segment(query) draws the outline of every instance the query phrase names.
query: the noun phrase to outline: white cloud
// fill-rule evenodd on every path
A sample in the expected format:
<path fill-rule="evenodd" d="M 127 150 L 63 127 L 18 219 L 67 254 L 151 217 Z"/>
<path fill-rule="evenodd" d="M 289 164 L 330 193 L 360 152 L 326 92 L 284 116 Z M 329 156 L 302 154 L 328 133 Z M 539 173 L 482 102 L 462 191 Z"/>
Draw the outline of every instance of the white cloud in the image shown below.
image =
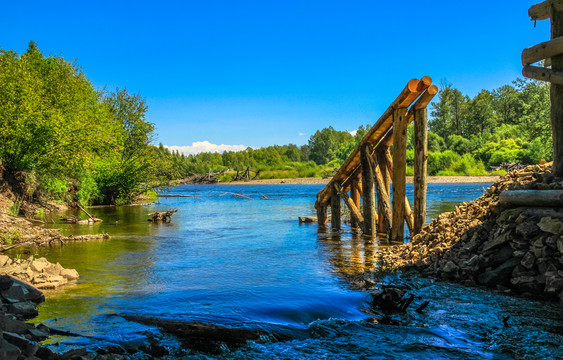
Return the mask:
<path fill-rule="evenodd" d="M 349 131 L 349 133 L 353 136 L 355 136 L 358 130 L 353 130 L 355 131 Z"/>
<path fill-rule="evenodd" d="M 299 136 L 305 136 L 306 134 L 301 132 L 300 131 Z"/>
<path fill-rule="evenodd" d="M 202 152 L 215 152 L 222 153 L 226 151 L 240 151 L 244 150 L 248 147 L 244 145 L 230 145 L 220 144 L 222 145 L 213 144 L 206 140 L 207 141 L 201 141 L 193 142 L 191 146 L 175 146 L 177 145 L 169 146 L 164 146 L 173 152 L 177 150 L 181 153 L 184 153 L 185 155 L 201 153 Z"/>

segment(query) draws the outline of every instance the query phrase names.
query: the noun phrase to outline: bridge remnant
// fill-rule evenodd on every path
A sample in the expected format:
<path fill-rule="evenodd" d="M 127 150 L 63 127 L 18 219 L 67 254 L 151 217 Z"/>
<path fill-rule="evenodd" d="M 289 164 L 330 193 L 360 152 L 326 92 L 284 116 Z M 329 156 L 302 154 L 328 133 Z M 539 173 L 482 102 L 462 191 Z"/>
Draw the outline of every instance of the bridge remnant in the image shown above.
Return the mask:
<path fill-rule="evenodd" d="M 403 241 L 405 220 L 412 235 L 419 232 L 425 220 L 426 196 L 427 138 L 427 106 L 438 91 L 437 86 L 433 85 L 430 77 L 425 76 L 420 79 L 411 79 L 399 95 L 372 127 L 332 178 L 325 188 L 318 193 L 315 205 L 320 226 L 326 226 L 328 222 L 328 207 L 331 207 L 331 225 L 333 229 L 340 229 L 340 200 L 343 199 L 350 211 L 352 219 L 352 227 L 362 231 L 365 235 L 374 236 L 378 232 L 388 236 L 394 241 Z M 407 127 L 414 119 L 415 125 L 415 191 L 414 214 L 406 196 L 406 159 Z M 361 197 L 363 206 L 359 206 Z M 391 184 L 393 184 L 391 197 Z"/>

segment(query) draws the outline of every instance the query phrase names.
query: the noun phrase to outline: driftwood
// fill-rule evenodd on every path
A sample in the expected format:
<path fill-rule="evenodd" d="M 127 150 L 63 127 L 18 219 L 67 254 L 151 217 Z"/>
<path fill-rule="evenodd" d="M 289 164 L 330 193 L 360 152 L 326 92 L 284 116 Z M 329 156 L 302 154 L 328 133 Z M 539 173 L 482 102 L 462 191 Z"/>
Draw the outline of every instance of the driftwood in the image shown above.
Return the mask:
<path fill-rule="evenodd" d="M 255 180 L 259 177 L 261 170 L 256 171 L 251 169 L 248 166 L 247 168 L 242 174 L 237 169 L 237 175 L 231 180 L 234 181 L 242 181 L 242 180 L 246 181 L 251 180 Z M 251 174 L 249 173 L 253 172 L 254 176 L 250 179 Z"/>
<path fill-rule="evenodd" d="M 77 236 L 69 235 L 68 237 L 60 236 L 49 236 L 42 238 L 38 238 L 6 247 L 0 246 L 0 253 L 16 248 L 28 246 L 36 246 L 51 245 L 51 243 L 56 242 L 64 245 L 66 242 L 73 241 L 80 241 L 99 240 L 101 239 L 106 240 L 111 237 L 107 234 L 100 234 L 98 235 L 81 235 Z"/>
<path fill-rule="evenodd" d="M 156 196 L 161 197 L 169 198 L 176 197 L 197 197 L 193 195 L 174 194 L 159 194 Z"/>
<path fill-rule="evenodd" d="M 148 221 L 155 222 L 170 222 L 172 214 L 176 213 L 179 209 L 172 209 L 174 210 L 169 210 L 165 212 L 155 212 L 147 214 L 150 218 L 149 217 Z"/>
<path fill-rule="evenodd" d="M 60 221 L 67 223 L 76 224 L 94 224 L 92 223 L 102 222 L 103 220 L 97 218 L 91 219 L 79 219 L 75 217 L 62 217 L 61 216 Z"/>

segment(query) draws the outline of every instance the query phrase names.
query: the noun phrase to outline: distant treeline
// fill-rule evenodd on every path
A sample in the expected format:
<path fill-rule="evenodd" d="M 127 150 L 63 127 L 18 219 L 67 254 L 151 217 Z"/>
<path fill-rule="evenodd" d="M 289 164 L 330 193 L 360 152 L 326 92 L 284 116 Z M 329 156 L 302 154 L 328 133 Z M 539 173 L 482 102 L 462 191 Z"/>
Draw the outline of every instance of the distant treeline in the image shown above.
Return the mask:
<path fill-rule="evenodd" d="M 205 153 L 186 155 L 170 151 L 163 145 L 153 147 L 154 125 L 146 120 L 147 105 L 140 95 L 128 93 L 126 89 L 96 90 L 77 64 L 58 56 L 44 56 L 34 42 L 30 42 L 29 47 L 24 53 L 0 50 L 0 172 L 4 171 L 4 178 L 24 189 L 19 196 L 62 201 L 78 201 L 83 204 L 127 203 L 148 189 L 147 184 L 157 184 L 191 175 L 228 170 L 222 180 L 229 180 L 238 172 L 249 168 L 260 172 L 260 178 L 330 176 L 345 160 L 372 125 L 361 125 L 354 134 L 329 127 L 313 133 L 306 145 L 277 145 L 237 152 Z M 473 98 L 464 95 L 450 84 L 443 84 L 430 113 L 429 128 L 429 175 L 481 175 L 504 162 L 536 163 L 543 159 L 551 160 L 551 142 L 549 86 L 538 82 L 517 80 L 512 84 L 490 91 L 484 90 Z M 413 151 L 413 133 L 411 125 L 408 134 L 408 173 L 412 173 Z"/>
<path fill-rule="evenodd" d="M 492 91 L 483 90 L 473 98 L 467 97 L 449 83 L 442 84 L 436 100 L 431 107 L 429 123 L 429 156 L 428 171 L 430 175 L 485 175 L 503 163 L 519 163 L 528 164 L 539 163 L 542 159 L 548 161 L 552 159 L 552 143 L 551 138 L 549 85 L 533 81 L 524 81 L 519 79 Z M 304 177 L 328 175 L 342 164 L 372 125 L 361 125 L 353 137 L 348 131 L 338 131 L 331 127 L 320 130 L 310 137 L 308 144 L 300 146 L 293 145 L 271 146 L 258 149 L 248 148 L 241 152 L 207 153 L 185 156 L 177 152 L 171 153 L 161 145 L 159 149 L 163 161 L 171 162 L 169 174 L 173 179 L 192 173 L 200 174 L 225 170 L 243 170 L 248 167 L 261 171 L 261 178 Z M 414 132 L 412 124 L 408 129 L 407 156 L 407 173 L 412 175 L 414 158 Z M 227 181 L 236 171 L 224 176 Z"/>

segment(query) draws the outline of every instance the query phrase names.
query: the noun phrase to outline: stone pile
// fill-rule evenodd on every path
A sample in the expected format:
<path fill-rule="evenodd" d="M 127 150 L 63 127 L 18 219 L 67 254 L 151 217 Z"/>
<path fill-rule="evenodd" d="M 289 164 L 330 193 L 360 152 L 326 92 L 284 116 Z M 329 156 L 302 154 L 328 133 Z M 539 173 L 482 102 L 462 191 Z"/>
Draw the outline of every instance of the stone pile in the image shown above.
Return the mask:
<path fill-rule="evenodd" d="M 5 255 L 0 255 L 0 273 L 12 276 L 16 278 L 29 283 L 40 289 L 53 289 L 72 281 L 78 279 L 79 276 L 77 271 L 73 269 L 65 269 L 58 263 L 54 264 L 42 257 L 37 259 L 30 257 L 27 259 L 12 259 Z"/>
<path fill-rule="evenodd" d="M 415 272 L 423 275 L 460 283 L 470 286 L 480 285 L 530 297 L 558 299 L 563 302 L 563 208 L 504 207 L 499 204 L 499 194 L 506 190 L 563 190 L 563 179 L 555 178 L 550 174 L 551 165 L 547 164 L 531 166 L 509 173 L 489 188 L 485 194 L 476 200 L 458 205 L 452 212 L 442 214 L 428 225 L 408 243 L 383 249 L 378 253 L 379 262 L 382 268 L 389 268 Z"/>

